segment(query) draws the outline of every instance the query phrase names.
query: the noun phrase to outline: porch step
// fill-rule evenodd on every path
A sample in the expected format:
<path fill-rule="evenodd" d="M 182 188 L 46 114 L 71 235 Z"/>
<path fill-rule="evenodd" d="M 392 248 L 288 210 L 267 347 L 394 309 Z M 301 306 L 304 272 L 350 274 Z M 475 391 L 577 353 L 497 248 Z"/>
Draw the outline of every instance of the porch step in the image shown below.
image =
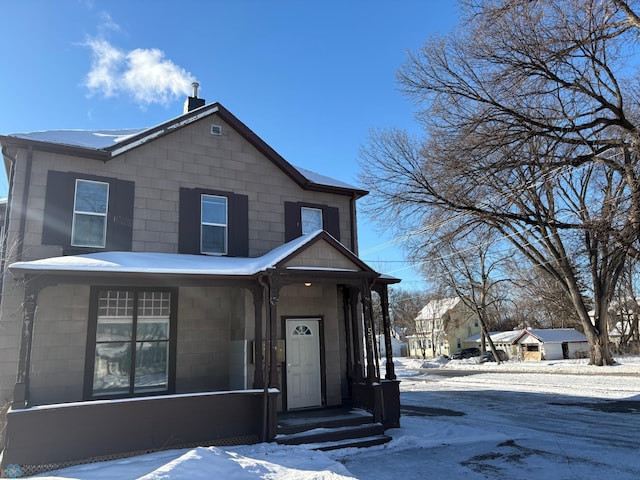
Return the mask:
<path fill-rule="evenodd" d="M 390 436 L 384 434 L 384 426 L 378 422 L 374 422 L 371 414 L 360 410 L 340 411 L 328 411 L 298 412 L 292 415 L 287 413 L 279 420 L 278 433 L 275 440 L 278 444 L 287 445 L 305 445 L 312 449 L 324 451 L 351 447 L 365 447 L 387 443 L 391 440 Z"/>

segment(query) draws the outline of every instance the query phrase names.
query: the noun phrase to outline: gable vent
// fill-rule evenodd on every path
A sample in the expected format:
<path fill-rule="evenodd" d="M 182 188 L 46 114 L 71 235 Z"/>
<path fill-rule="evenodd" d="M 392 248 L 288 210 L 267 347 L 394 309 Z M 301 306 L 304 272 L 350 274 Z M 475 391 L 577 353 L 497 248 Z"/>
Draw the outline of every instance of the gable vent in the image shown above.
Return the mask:
<path fill-rule="evenodd" d="M 222 135 L 222 126 L 213 124 L 211 126 L 211 134 L 214 135 Z"/>

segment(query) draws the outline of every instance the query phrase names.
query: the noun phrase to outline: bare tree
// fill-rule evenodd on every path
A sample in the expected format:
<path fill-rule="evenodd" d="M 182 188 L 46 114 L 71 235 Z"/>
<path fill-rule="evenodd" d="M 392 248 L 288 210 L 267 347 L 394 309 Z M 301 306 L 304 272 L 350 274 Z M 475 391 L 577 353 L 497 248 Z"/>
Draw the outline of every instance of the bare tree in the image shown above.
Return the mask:
<path fill-rule="evenodd" d="M 414 334 L 415 329 L 415 319 L 422 308 L 426 305 L 428 296 L 424 292 L 406 290 L 398 288 L 391 288 L 389 291 L 389 306 L 391 319 L 394 326 L 402 329 L 406 335 Z"/>
<path fill-rule="evenodd" d="M 479 320 L 481 331 L 482 352 L 486 351 L 487 342 L 497 363 L 501 361 L 491 338 L 489 326 L 492 322 L 492 312 L 496 313 L 505 292 L 500 286 L 510 280 L 503 277 L 505 258 L 501 256 L 493 256 L 491 248 L 494 244 L 495 239 L 491 237 L 491 230 L 478 227 L 470 231 L 454 229 L 447 235 L 441 234 L 438 242 L 431 243 L 427 253 L 428 259 L 426 264 L 430 266 L 430 270 L 437 273 L 439 281 L 450 291 L 454 293 Z"/>
<path fill-rule="evenodd" d="M 518 326 L 522 328 L 573 328 L 577 327 L 582 330 L 576 311 L 570 296 L 558 281 L 539 268 L 532 268 L 528 265 L 512 264 L 509 269 L 510 275 L 514 282 L 514 301 L 517 306 Z"/>
<path fill-rule="evenodd" d="M 631 15 L 633 3 L 601 0 L 464 1 L 464 27 L 448 37 L 431 38 L 420 51 L 412 53 L 398 75 L 402 88 L 421 108 L 419 115 L 428 136 L 419 142 L 398 131 L 374 132 L 362 152 L 363 182 L 373 193 L 369 207 L 384 219 L 403 217 L 399 228 L 418 225 L 431 230 L 451 218 L 463 217 L 469 229 L 480 222 L 493 228 L 533 264 L 555 280 L 571 300 L 590 345 L 590 360 L 595 365 L 612 364 L 607 331 L 607 310 L 627 257 L 637 255 L 640 232 L 639 105 L 637 93 L 640 88 L 632 61 L 638 33 Z M 589 296 L 593 299 L 595 315 L 589 315 Z"/>

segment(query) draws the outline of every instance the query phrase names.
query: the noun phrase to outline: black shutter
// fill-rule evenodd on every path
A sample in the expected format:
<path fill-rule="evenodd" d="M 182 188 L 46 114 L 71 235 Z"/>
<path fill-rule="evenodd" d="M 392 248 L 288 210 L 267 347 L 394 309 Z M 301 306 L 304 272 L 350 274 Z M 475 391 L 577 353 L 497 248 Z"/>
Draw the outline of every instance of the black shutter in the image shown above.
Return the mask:
<path fill-rule="evenodd" d="M 53 245 L 68 246 L 70 242 L 73 217 L 73 211 L 75 187 L 75 177 L 67 172 L 49 171 L 47 178 L 43 224 L 42 239 L 42 243 L 46 245 Z"/>
<path fill-rule="evenodd" d="M 333 236 L 336 240 L 340 241 L 339 209 L 335 207 L 322 206 L 323 214 L 323 229 Z"/>
<path fill-rule="evenodd" d="M 107 230 L 106 249 L 113 250 L 130 251 L 132 247 L 133 219 L 134 205 L 134 194 L 135 186 L 134 182 L 130 181 L 115 179 L 109 179 L 109 212 L 107 224 Z"/>
<path fill-rule="evenodd" d="M 285 243 L 290 241 L 302 235 L 301 218 L 301 204 L 297 202 L 284 202 L 285 220 Z"/>
<path fill-rule="evenodd" d="M 229 202 L 228 209 L 228 255 L 236 257 L 248 257 L 249 245 L 248 239 L 249 235 L 248 208 L 248 196 L 237 194 L 231 194 L 227 197 Z"/>
<path fill-rule="evenodd" d="M 198 189 L 180 188 L 179 202 L 179 229 L 178 252 L 184 254 L 200 254 L 200 226 L 201 212 L 200 193 Z"/>

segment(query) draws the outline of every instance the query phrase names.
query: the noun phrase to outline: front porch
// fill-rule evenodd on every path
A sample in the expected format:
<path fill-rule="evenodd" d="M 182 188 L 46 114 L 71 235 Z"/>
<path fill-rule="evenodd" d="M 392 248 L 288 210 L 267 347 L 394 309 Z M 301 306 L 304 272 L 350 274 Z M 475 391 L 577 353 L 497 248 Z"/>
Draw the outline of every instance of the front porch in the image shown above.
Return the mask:
<path fill-rule="evenodd" d="M 24 283 L 23 326 L 13 406 L 7 416 L 5 447 L 0 467 L 4 472 L 8 464 L 19 465 L 23 472 L 32 473 L 69 465 L 174 448 L 271 442 L 276 438 L 279 416 L 301 409 L 349 406 L 369 413 L 374 430 L 385 439 L 383 430 L 399 426 L 399 388 L 391 356 L 387 287 L 398 280 L 380 276 L 323 231 L 310 238 L 297 240 L 259 259 L 195 258 L 184 255 L 125 252 L 53 259 L 11 266 L 12 272 Z M 97 391 L 95 365 L 99 365 L 97 324 L 111 326 L 113 319 L 97 309 L 104 292 L 123 293 L 118 298 L 134 298 L 142 283 L 146 292 L 169 287 L 167 352 L 162 387 L 148 397 L 137 391 L 137 362 L 127 360 L 128 369 L 118 369 L 128 382 L 130 393 Z M 294 394 L 304 390 L 286 376 L 295 350 L 287 347 L 288 319 L 314 327 L 304 332 L 317 334 L 319 353 L 314 363 L 318 390 L 311 403 L 293 402 Z M 382 373 L 376 333 L 384 333 L 387 359 Z M 372 292 L 380 295 L 382 319 L 375 323 Z M 158 271 L 147 271 L 153 262 L 167 266 Z M 74 338 L 64 334 L 65 329 L 76 329 Z"/>
<path fill-rule="evenodd" d="M 121 458 L 163 450 L 201 446 L 225 446 L 274 441 L 288 445 L 313 444 L 312 448 L 325 450 L 350 447 L 363 447 L 382 444 L 391 440 L 384 430 L 399 426 L 399 381 L 384 380 L 378 383 L 353 385 L 353 398 L 339 406 L 277 413 L 278 389 L 232 391 L 169 395 L 111 400 L 100 400 L 57 404 L 10 410 L 7 415 L 5 434 L 8 440 L 3 451 L 0 467 L 4 473 L 9 464 L 18 465 L 23 475 L 31 475 L 73 465 Z"/>

